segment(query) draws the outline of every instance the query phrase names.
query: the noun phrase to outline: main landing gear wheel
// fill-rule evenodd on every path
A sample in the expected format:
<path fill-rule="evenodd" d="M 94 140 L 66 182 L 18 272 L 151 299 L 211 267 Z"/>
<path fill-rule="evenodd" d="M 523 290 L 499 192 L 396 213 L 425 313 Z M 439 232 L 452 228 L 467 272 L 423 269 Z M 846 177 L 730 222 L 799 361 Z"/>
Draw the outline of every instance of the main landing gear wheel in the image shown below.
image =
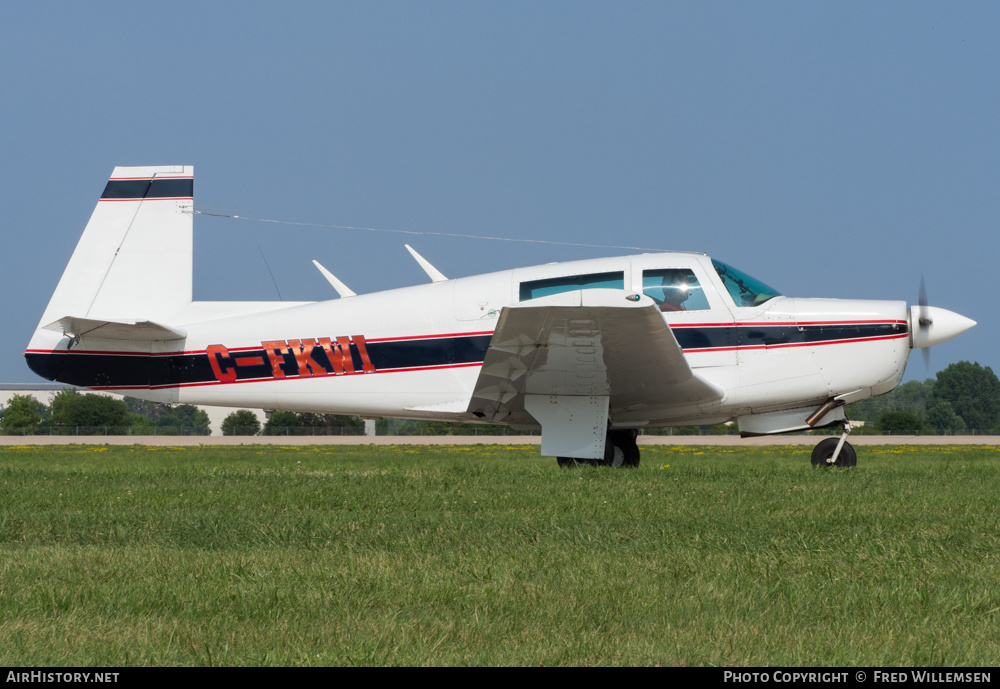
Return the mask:
<path fill-rule="evenodd" d="M 823 440 L 814 448 L 811 458 L 812 466 L 819 467 L 835 466 L 843 468 L 854 467 L 857 463 L 857 458 L 856 453 L 852 445 L 845 441 L 836 462 L 832 463 L 829 461 L 833 456 L 840 439 L 831 437 Z"/>
<path fill-rule="evenodd" d="M 622 430 L 618 431 L 609 431 L 605 451 L 605 464 L 617 468 L 633 468 L 639 466 L 640 455 L 636 439 L 637 433 L 633 430 Z"/>

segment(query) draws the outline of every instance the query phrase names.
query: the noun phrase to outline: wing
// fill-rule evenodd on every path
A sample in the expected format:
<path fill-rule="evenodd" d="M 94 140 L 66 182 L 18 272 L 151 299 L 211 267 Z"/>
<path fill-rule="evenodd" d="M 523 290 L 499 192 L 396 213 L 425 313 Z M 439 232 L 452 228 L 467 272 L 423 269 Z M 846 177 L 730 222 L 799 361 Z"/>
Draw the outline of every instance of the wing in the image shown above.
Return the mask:
<path fill-rule="evenodd" d="M 532 300 L 503 308 L 470 402 L 469 411 L 486 418 L 516 425 L 542 423 L 544 436 L 550 429 L 568 437 L 581 432 L 588 435 L 588 443 L 603 446 L 606 419 L 626 414 L 631 418 L 663 418 L 662 410 L 688 405 L 697 405 L 721 399 L 722 391 L 693 373 L 677 341 L 651 298 L 620 290 L 592 289 L 573 291 Z"/>

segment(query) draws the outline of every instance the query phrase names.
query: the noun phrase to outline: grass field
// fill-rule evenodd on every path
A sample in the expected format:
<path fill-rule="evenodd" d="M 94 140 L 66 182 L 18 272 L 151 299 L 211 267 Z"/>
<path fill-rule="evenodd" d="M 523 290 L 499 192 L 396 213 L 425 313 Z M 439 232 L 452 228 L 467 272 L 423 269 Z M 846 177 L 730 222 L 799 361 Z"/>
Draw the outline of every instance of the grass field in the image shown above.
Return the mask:
<path fill-rule="evenodd" d="M 862 447 L 857 470 L 813 470 L 808 447 L 728 448 L 648 447 L 638 470 L 559 469 L 534 448 L 493 446 L 439 447 L 209 447 L 195 448 L 32 446 L 0 449 L 0 666 L 457 664 L 864 665 L 994 665 L 1000 657 L 1000 449 L 991 447 Z"/>

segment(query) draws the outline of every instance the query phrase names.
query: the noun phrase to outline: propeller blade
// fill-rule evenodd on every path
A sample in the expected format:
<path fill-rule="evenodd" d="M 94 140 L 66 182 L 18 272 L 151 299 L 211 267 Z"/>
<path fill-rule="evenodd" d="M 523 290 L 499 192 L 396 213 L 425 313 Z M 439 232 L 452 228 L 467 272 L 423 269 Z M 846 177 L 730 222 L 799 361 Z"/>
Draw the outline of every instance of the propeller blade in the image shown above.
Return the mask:
<path fill-rule="evenodd" d="M 920 307 L 920 315 L 918 320 L 919 326 L 923 329 L 929 328 L 933 323 L 932 319 L 927 314 L 928 299 L 923 275 L 922 274 L 919 291 L 918 304 Z"/>
<path fill-rule="evenodd" d="M 928 304 L 924 275 L 921 273 L 921 278 L 918 297 L 918 304 L 920 308 L 919 326 L 925 333 L 932 323 L 925 315 Z M 929 374 L 930 364 L 930 348 L 925 346 L 922 350 L 922 356 L 926 370 Z"/>

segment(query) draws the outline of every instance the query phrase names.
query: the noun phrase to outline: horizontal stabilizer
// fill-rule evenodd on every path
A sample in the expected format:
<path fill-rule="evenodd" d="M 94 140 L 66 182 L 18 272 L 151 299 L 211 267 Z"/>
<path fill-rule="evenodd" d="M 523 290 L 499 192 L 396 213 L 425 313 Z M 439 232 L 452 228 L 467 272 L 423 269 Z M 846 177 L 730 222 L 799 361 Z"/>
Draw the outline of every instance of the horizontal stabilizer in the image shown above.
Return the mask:
<path fill-rule="evenodd" d="M 186 337 L 186 331 L 150 321 L 120 320 L 98 320 L 74 317 L 65 317 L 43 327 L 44 329 L 61 333 L 79 338 L 84 336 L 108 340 L 120 340 L 140 342 L 149 342 L 182 339 Z"/>

